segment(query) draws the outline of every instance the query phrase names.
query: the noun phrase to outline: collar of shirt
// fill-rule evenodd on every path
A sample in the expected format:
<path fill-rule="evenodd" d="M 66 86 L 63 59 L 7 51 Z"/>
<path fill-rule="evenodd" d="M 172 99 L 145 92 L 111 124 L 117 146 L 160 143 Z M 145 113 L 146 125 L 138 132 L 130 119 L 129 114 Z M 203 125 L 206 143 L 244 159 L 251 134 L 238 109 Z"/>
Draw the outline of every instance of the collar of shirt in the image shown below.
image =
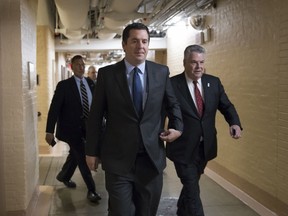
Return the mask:
<path fill-rule="evenodd" d="M 124 60 L 126 68 L 126 73 L 128 78 L 135 67 L 138 67 L 143 75 L 144 75 L 145 71 L 145 61 L 139 65 L 133 66 L 135 65 L 131 65 L 125 58 Z"/>
<path fill-rule="evenodd" d="M 81 79 L 78 77 L 74 76 L 74 78 L 76 82 L 78 90 L 80 95 L 81 101 L 82 103 L 82 98 L 80 86 L 80 81 L 83 80 L 82 81 L 86 88 L 88 99 L 89 106 L 91 106 L 92 100 L 92 94 L 90 88 L 86 79 L 84 78 L 86 77 L 81 77 L 83 78 Z"/>
<path fill-rule="evenodd" d="M 185 72 L 185 76 L 188 87 L 191 95 L 194 101 L 195 101 L 195 97 L 194 88 L 193 80 L 186 75 L 186 74 Z M 203 99 L 204 99 L 204 96 L 202 86 L 201 78 L 197 80 L 197 86 L 201 94 Z"/>
<path fill-rule="evenodd" d="M 146 89 L 146 80 L 145 65 L 145 61 L 139 65 L 135 66 L 130 64 L 127 60 L 124 59 L 125 64 L 126 68 L 126 74 L 129 87 L 130 92 L 132 95 L 132 88 L 133 78 L 133 74 L 132 72 L 135 67 L 138 67 L 140 69 L 141 73 L 139 73 L 143 89 Z M 144 90 L 143 93 L 145 92 Z"/>

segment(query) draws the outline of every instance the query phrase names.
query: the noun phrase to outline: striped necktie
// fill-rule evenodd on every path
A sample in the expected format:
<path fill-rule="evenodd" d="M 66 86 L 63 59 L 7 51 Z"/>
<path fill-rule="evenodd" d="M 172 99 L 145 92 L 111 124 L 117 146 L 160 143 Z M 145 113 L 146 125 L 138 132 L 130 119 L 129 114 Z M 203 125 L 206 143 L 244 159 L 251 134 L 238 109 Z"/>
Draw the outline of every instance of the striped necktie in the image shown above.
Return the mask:
<path fill-rule="evenodd" d="M 80 85 L 82 100 L 83 111 L 83 115 L 87 120 L 89 113 L 89 106 L 87 93 L 85 85 L 84 85 L 82 80 L 80 81 Z"/>

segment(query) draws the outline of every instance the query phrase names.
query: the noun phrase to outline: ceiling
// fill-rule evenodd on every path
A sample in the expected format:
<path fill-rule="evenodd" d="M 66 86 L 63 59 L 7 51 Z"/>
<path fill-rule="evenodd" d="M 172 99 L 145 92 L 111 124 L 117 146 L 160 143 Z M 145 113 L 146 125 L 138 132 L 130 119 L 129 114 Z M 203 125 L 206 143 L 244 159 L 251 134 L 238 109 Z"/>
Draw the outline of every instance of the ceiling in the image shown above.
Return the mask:
<path fill-rule="evenodd" d="M 56 39 L 61 41 L 61 43 L 79 43 L 84 40 L 94 39 L 103 40 L 107 40 L 115 38 L 121 38 L 121 34 L 126 25 L 133 22 L 141 22 L 148 26 L 150 33 L 150 37 L 165 38 L 167 29 L 181 20 L 186 19 L 203 11 L 208 8 L 216 6 L 216 0 L 80 0 L 53 0 L 55 19 L 55 29 L 54 34 Z M 121 58 L 123 54 L 118 49 L 104 53 L 87 53 L 88 56 L 101 56 L 108 59 Z M 67 57 L 74 54 L 67 52 Z"/>

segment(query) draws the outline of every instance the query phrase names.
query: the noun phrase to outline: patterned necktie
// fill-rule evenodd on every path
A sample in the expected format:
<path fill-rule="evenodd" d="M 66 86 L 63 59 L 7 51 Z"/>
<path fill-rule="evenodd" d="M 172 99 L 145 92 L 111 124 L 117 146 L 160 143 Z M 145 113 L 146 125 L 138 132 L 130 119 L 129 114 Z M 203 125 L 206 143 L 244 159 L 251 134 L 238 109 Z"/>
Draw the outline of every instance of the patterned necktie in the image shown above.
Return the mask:
<path fill-rule="evenodd" d="M 203 99 L 199 90 L 197 86 L 197 81 L 193 81 L 194 86 L 194 90 L 196 102 L 198 110 L 199 116 L 202 117 L 204 106 L 204 104 Z"/>
<path fill-rule="evenodd" d="M 85 85 L 84 86 L 82 79 L 80 82 L 80 86 L 82 98 L 83 114 L 83 115 L 87 120 L 89 113 L 89 106 L 87 93 Z"/>
<path fill-rule="evenodd" d="M 143 94 L 143 90 L 141 81 L 139 73 L 141 73 L 140 69 L 136 67 L 134 68 L 133 81 L 133 88 L 132 92 L 133 96 L 133 102 L 136 110 L 140 118 L 141 115 L 142 117 L 142 110 Z"/>

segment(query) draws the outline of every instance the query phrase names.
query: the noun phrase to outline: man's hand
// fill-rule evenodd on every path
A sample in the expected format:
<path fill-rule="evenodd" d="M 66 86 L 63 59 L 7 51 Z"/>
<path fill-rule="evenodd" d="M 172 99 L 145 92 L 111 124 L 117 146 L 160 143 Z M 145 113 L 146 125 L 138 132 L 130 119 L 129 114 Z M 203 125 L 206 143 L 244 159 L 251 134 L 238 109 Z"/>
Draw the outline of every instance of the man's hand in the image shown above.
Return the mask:
<path fill-rule="evenodd" d="M 163 131 L 165 132 L 161 132 L 159 136 L 162 141 L 171 142 L 172 142 L 177 139 L 177 138 L 181 136 L 182 133 L 180 131 L 173 129 L 169 129 L 167 130 Z"/>
<path fill-rule="evenodd" d="M 53 133 L 46 133 L 46 135 L 45 139 L 48 144 L 51 145 L 55 138 Z"/>
<path fill-rule="evenodd" d="M 231 138 L 238 139 L 241 137 L 241 128 L 237 125 L 233 125 L 232 126 L 231 125 L 229 129 L 230 135 L 233 137 Z"/>
<path fill-rule="evenodd" d="M 86 155 L 86 162 L 88 166 L 91 171 L 97 171 L 99 162 L 100 160 L 99 158 L 94 156 L 90 156 Z"/>

